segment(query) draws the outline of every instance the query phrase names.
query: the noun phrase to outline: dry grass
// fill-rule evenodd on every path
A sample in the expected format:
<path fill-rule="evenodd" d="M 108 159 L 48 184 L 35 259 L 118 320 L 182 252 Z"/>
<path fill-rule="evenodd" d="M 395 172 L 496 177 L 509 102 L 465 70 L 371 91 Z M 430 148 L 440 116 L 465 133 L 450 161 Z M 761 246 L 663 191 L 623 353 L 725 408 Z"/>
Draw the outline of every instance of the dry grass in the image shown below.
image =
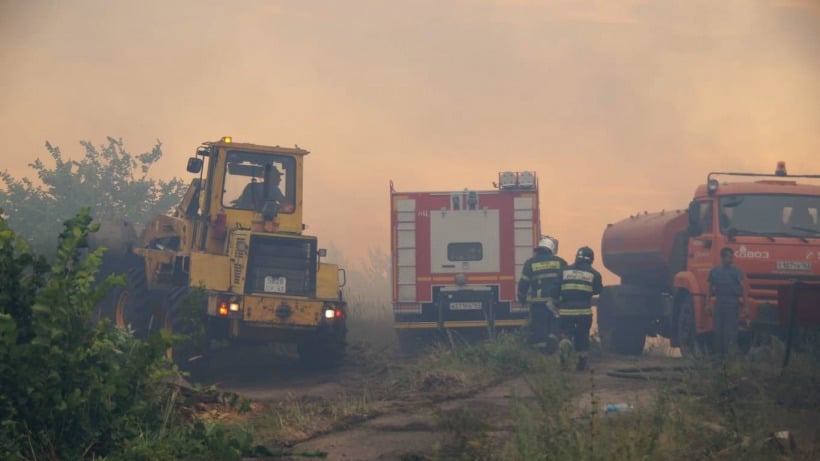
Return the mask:
<path fill-rule="evenodd" d="M 605 416 L 597 399 L 594 377 L 589 395 L 579 397 L 589 403 L 586 411 L 578 413 L 575 391 L 556 369 L 544 374 L 530 384 L 536 398 L 523 400 L 517 405 L 516 428 L 510 441 L 493 459 L 516 460 L 547 460 L 716 459 L 725 460 L 815 459 L 820 452 L 820 369 L 816 355 L 811 353 L 800 354 L 789 373 L 781 375 L 779 365 L 782 355 L 776 347 L 745 357 L 738 357 L 724 364 L 706 359 L 689 361 L 690 370 L 681 376 L 682 382 L 656 384 L 654 402 L 632 412 Z M 793 452 L 772 440 L 772 432 L 789 430 L 798 442 L 798 449 Z"/>
<path fill-rule="evenodd" d="M 335 396 L 329 398 L 313 397 L 301 397 L 273 403 L 262 404 L 248 421 L 254 428 L 255 438 L 258 442 L 270 447 L 290 446 L 295 443 L 326 433 L 345 429 L 378 415 L 382 411 L 380 402 L 372 400 L 367 390 L 363 390 L 360 394 Z"/>

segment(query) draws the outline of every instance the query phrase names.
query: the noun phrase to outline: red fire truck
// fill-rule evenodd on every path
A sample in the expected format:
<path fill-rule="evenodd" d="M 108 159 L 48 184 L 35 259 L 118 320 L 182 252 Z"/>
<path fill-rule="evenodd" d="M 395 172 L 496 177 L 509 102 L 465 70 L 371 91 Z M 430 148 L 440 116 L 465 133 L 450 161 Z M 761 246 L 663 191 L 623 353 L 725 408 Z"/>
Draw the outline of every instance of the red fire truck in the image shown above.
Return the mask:
<path fill-rule="evenodd" d="M 438 332 L 449 329 L 493 335 L 498 329 L 521 327 L 527 323 L 528 309 L 516 302 L 516 284 L 526 260 L 531 256 L 540 235 L 538 188 L 535 172 L 500 172 L 492 190 L 465 190 L 438 192 L 398 192 L 390 182 L 391 206 L 392 291 L 394 325 L 404 346 L 408 346 L 426 332 Z"/>

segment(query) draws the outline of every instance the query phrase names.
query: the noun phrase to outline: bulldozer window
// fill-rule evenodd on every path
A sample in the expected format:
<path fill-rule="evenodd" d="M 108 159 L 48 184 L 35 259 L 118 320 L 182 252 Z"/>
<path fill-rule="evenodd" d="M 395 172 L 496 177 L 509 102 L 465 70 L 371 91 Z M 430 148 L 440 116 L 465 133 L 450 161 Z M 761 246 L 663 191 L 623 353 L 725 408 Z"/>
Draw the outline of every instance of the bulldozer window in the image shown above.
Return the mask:
<path fill-rule="evenodd" d="M 260 153 L 229 151 L 227 157 L 227 170 L 225 176 L 223 196 L 223 207 L 230 208 L 261 211 L 266 201 L 275 201 L 279 203 L 279 213 L 292 213 L 295 209 L 295 160 L 291 157 Z M 266 179 L 270 180 L 270 184 L 266 184 Z"/>

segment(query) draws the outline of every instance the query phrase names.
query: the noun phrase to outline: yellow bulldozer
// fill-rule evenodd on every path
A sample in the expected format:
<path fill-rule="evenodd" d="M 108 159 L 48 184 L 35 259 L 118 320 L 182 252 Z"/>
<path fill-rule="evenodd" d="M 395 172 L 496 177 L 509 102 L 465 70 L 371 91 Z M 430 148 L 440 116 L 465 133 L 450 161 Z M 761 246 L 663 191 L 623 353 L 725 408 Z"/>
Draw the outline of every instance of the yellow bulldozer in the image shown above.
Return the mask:
<path fill-rule="evenodd" d="M 108 296 L 98 307 L 99 316 L 111 317 L 116 327 L 131 328 L 138 337 L 160 329 L 178 333 L 183 323 L 190 322 L 190 310 L 183 309 L 189 290 L 195 287 L 205 296 L 197 316 L 208 340 L 296 344 L 301 362 L 311 366 L 334 366 L 343 358 L 346 346 L 346 306 L 341 289 L 345 283 L 345 271 L 335 265 L 322 262 L 327 250 L 318 248 L 317 238 L 303 234 L 303 163 L 308 150 L 233 142 L 232 137 L 223 137 L 218 142 L 205 142 L 188 161 L 187 171 L 196 175 L 178 207 L 167 215 L 157 215 L 139 232 L 130 222 L 104 223 L 93 244 L 109 248 L 102 271 L 126 273 L 129 283 Z"/>

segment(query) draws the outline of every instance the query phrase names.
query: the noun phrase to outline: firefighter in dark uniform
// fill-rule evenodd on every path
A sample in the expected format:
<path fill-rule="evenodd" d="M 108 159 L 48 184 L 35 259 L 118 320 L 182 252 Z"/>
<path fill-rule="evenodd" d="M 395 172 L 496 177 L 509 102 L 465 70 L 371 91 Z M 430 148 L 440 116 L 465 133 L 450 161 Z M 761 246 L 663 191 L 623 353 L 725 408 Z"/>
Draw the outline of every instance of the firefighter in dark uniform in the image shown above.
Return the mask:
<path fill-rule="evenodd" d="M 557 342 L 557 321 L 558 313 L 553 296 L 560 278 L 561 270 L 567 266 L 566 261 L 556 255 L 557 244 L 555 240 L 550 237 L 543 237 L 535 248 L 533 257 L 525 262 L 518 286 L 518 299 L 522 304 L 530 302 L 530 344 L 543 344 L 549 349 L 551 343 Z"/>
<path fill-rule="evenodd" d="M 561 280 L 556 295 L 560 311 L 560 321 L 562 336 L 560 346 L 560 358 L 562 368 L 566 368 L 570 353 L 574 347 L 578 357 L 576 370 L 581 371 L 585 370 L 587 366 L 587 357 L 590 343 L 589 338 L 592 321 L 592 297 L 600 293 L 603 287 L 601 274 L 592 267 L 594 259 L 594 251 L 588 247 L 582 247 L 577 252 L 574 264 L 567 267 L 561 272 Z"/>

